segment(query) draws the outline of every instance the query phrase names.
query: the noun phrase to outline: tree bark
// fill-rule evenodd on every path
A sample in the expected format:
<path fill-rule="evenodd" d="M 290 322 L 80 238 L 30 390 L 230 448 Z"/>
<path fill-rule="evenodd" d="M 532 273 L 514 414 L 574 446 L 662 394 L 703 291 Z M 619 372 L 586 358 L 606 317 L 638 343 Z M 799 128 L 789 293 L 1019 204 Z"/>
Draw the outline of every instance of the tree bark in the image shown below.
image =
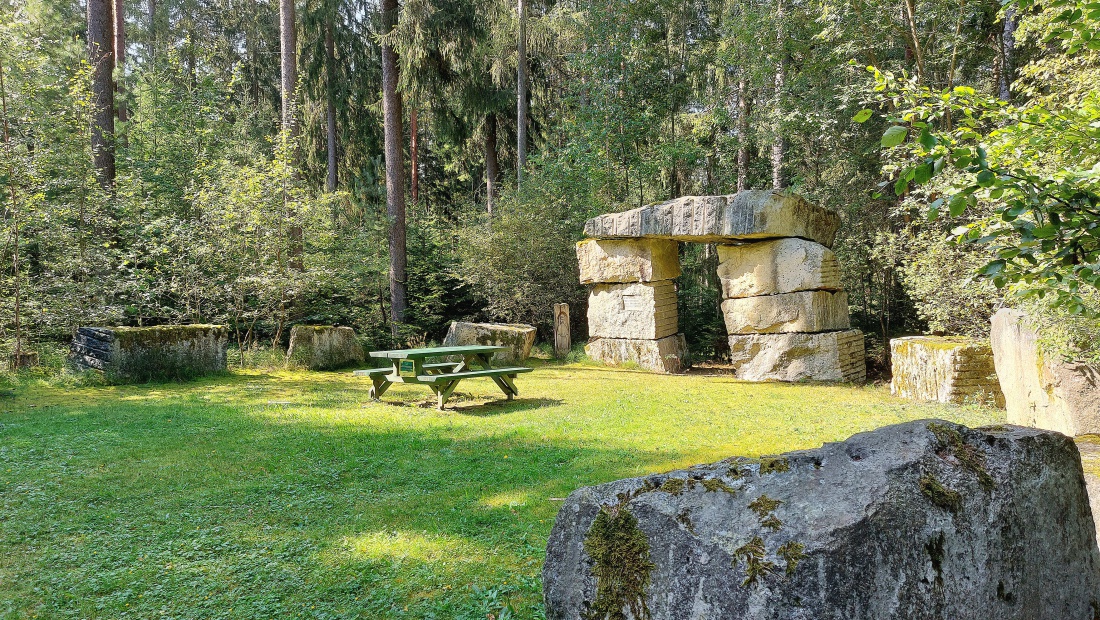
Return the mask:
<path fill-rule="evenodd" d="M 410 118 L 410 170 L 411 178 L 410 182 L 411 198 L 414 205 L 418 204 L 419 192 L 418 147 L 418 113 L 414 100 L 414 104 L 409 114 Z"/>
<path fill-rule="evenodd" d="M 115 66 L 112 0 L 87 0 L 88 56 L 92 71 L 92 84 L 93 108 L 91 122 L 91 144 L 98 182 L 105 190 L 113 191 L 115 179 L 114 128 L 114 92 L 113 71 Z"/>
<path fill-rule="evenodd" d="M 148 60 L 153 60 L 155 52 L 156 30 L 156 0 L 148 0 L 148 39 L 147 48 L 149 57 Z"/>
<path fill-rule="evenodd" d="M 126 55 L 125 4 L 125 0 L 114 0 L 114 40 L 113 44 L 115 59 L 115 84 L 117 117 L 120 122 L 126 122 L 128 118 L 126 103 L 123 97 L 124 89 L 124 67 Z"/>
<path fill-rule="evenodd" d="M 526 164 L 527 130 L 527 70 L 526 47 L 526 0 L 518 0 L 518 15 L 519 27 L 517 49 L 517 182 L 522 183 L 523 172 Z"/>
<path fill-rule="evenodd" d="M 497 150 L 497 122 L 495 114 L 491 113 L 486 116 L 485 127 L 485 158 L 487 197 L 487 212 L 491 215 L 493 214 L 499 176 L 499 164 Z"/>
<path fill-rule="evenodd" d="M 333 27 L 333 17 L 330 13 L 326 18 L 325 46 L 326 54 L 326 130 L 327 164 L 326 192 L 335 192 L 337 184 L 337 147 L 335 97 L 335 87 L 333 74 L 335 65 Z"/>
<path fill-rule="evenodd" d="M 739 70 L 740 75 L 737 88 L 738 104 L 738 114 L 736 129 L 738 140 L 737 163 L 737 192 L 748 190 L 748 164 L 749 156 L 748 131 L 748 118 L 750 111 L 746 72 L 742 66 Z"/>
<path fill-rule="evenodd" d="M 296 50 L 296 21 L 294 0 L 280 0 L 280 42 L 282 109 L 282 125 L 286 138 L 291 145 L 291 158 L 292 180 L 297 180 L 297 145 L 299 130 L 296 114 L 297 103 L 296 98 L 297 73 Z M 303 238 L 302 227 L 297 221 L 297 211 L 288 205 L 287 217 L 290 222 L 288 229 L 288 263 L 292 269 L 303 270 Z M 289 203 L 289 196 L 284 189 L 284 203 Z"/>
<path fill-rule="evenodd" d="M 391 295 L 391 332 L 396 336 L 400 325 L 405 322 L 407 303 L 406 211 L 405 207 L 402 114 L 402 101 L 398 86 L 398 56 L 393 46 L 385 43 L 382 47 L 383 112 L 384 118 L 384 146 L 386 165 L 386 185 L 390 267 L 389 276 Z M 397 0 L 382 0 L 383 31 L 388 34 L 393 31 L 397 23 L 399 5 Z"/>
<path fill-rule="evenodd" d="M 999 98 L 1004 101 L 1011 101 L 1011 86 L 1015 76 L 1015 68 L 1014 63 L 1016 19 L 1015 8 L 1009 4 L 1005 9 L 1002 37 L 1002 68 L 999 81 Z"/>
<path fill-rule="evenodd" d="M 0 102 L 2 109 L 3 120 L 2 129 L 2 143 L 6 153 L 8 164 L 7 173 L 11 207 L 12 235 L 13 250 L 12 267 L 14 291 L 13 291 L 15 343 L 12 359 L 14 363 L 12 369 L 19 368 L 21 363 L 23 335 L 22 331 L 21 314 L 22 289 L 20 275 L 21 266 L 20 229 L 21 224 L 13 156 L 10 147 L 10 138 L 7 100 L 3 69 L 3 63 L 0 59 Z"/>
<path fill-rule="evenodd" d="M 775 70 L 775 110 L 778 117 L 784 110 L 784 95 L 786 64 L 786 53 L 785 48 L 786 38 L 784 25 L 785 11 L 783 0 L 777 0 L 776 4 L 777 12 L 777 48 L 779 56 Z M 783 189 L 787 184 L 783 168 L 786 154 L 786 142 L 780 122 L 777 117 L 774 139 L 771 150 L 771 156 L 773 183 L 773 189 Z"/>
<path fill-rule="evenodd" d="M 924 63 L 923 52 L 920 45 L 915 17 L 915 8 L 913 0 L 905 0 L 905 11 L 911 34 L 916 63 L 916 70 L 918 83 L 924 84 Z"/>

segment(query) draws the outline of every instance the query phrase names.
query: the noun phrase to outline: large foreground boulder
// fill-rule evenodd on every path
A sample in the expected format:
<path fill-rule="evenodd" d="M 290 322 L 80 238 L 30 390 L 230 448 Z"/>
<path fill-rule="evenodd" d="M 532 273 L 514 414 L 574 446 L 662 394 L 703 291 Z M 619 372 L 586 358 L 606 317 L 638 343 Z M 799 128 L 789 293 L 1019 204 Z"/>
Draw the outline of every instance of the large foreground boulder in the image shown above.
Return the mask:
<path fill-rule="evenodd" d="M 991 339 L 996 371 L 1003 394 L 1010 423 L 1054 430 L 1071 436 L 1100 433 L 1100 369 L 1087 364 L 1071 363 L 1044 357 L 1039 346 L 1040 335 L 1029 325 L 1027 314 L 1011 309 L 1001 309 L 992 318 Z"/>
<path fill-rule="evenodd" d="M 79 327 L 70 347 L 69 363 L 75 369 L 81 371 L 101 371 L 110 381 L 122 383 L 156 380 L 183 380 L 227 370 L 227 327 L 218 325 L 177 325 L 146 327 Z"/>
<path fill-rule="evenodd" d="M 288 367 L 315 370 L 330 370 L 340 368 L 363 361 L 364 353 L 353 328 L 347 327 L 338 327 L 327 325 L 296 325 L 291 330 L 290 341 L 286 361 Z"/>
<path fill-rule="evenodd" d="M 695 468 L 583 488 L 571 494 L 561 508 L 550 535 L 542 576 L 548 620 L 576 620 L 581 618 L 791 620 L 1094 620 L 1100 613 L 1100 555 L 1076 445 L 1064 435 L 1035 429 L 1004 427 L 974 430 L 941 421 L 920 421 L 883 428 L 817 449 L 757 460 L 735 458 Z"/>
<path fill-rule="evenodd" d="M 506 346 L 507 349 L 494 353 L 493 361 L 511 364 L 520 363 L 529 357 L 536 338 L 536 327 L 529 325 L 521 324 L 472 323 L 455 321 L 451 324 L 443 342 L 443 346 L 478 345 Z"/>
<path fill-rule="evenodd" d="M 588 220 L 585 225 L 585 235 L 597 238 L 649 238 L 696 242 L 723 242 L 784 237 L 801 237 L 831 248 L 840 223 L 839 215 L 835 212 L 812 204 L 794 194 L 768 190 L 745 190 L 732 195 L 706 196 L 688 196 L 619 213 L 605 214 Z"/>

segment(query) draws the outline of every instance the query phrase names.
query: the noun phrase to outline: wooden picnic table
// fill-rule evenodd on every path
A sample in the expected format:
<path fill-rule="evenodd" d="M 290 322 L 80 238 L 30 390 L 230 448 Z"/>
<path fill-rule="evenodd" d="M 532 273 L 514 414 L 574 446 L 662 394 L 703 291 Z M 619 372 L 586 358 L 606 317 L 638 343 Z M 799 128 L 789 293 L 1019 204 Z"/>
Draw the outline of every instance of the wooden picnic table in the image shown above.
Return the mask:
<path fill-rule="evenodd" d="M 490 377 L 511 401 L 518 393 L 514 380 L 518 374 L 528 372 L 534 369 L 519 366 L 492 368 L 491 355 L 508 347 L 478 345 L 374 351 L 369 354 L 372 358 L 388 359 L 391 363 L 391 367 L 355 371 L 353 375 L 369 377 L 373 382 L 369 396 L 377 401 L 393 383 L 408 383 L 428 385 L 438 398 L 438 406 L 441 410 L 461 380 L 469 378 Z M 428 361 L 447 357 L 462 357 L 461 361 Z"/>

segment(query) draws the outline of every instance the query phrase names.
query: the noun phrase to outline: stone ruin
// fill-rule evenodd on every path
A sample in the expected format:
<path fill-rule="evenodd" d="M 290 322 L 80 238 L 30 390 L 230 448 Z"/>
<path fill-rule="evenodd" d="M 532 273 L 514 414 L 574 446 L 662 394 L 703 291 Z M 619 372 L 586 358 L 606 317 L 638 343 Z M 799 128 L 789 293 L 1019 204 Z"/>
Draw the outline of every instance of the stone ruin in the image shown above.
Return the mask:
<path fill-rule="evenodd" d="M 753 381 L 776 380 L 863 381 L 866 377 L 863 333 L 850 327 L 846 293 L 841 289 L 839 263 L 831 249 L 840 221 L 837 213 L 811 204 L 796 195 L 766 190 L 750 190 L 727 196 L 694 196 L 593 218 L 584 225 L 589 238 L 576 244 L 581 283 L 592 285 L 588 313 L 590 341 L 586 347 L 588 357 L 611 364 L 631 363 L 656 372 L 679 372 L 687 349 L 678 325 L 675 277 L 679 277 L 678 242 L 717 243 L 720 262 L 717 273 L 722 287 L 722 310 L 729 338 L 732 365 L 738 378 Z"/>

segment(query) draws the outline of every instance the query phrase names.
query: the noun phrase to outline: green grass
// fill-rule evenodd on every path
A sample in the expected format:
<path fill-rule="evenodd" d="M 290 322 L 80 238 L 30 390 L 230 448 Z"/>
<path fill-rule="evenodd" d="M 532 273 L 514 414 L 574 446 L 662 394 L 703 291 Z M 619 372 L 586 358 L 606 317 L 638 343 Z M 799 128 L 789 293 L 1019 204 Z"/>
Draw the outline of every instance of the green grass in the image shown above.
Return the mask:
<path fill-rule="evenodd" d="M 664 376 L 586 366 L 536 363 L 536 371 L 518 378 L 522 397 L 506 405 L 487 379 L 465 381 L 451 411 L 435 411 L 424 386 L 394 385 L 381 405 L 367 401 L 368 383 L 343 373 L 242 372 L 187 384 L 105 387 L 19 386 L 14 397 L 0 398 L 0 617 L 5 618 L 476 618 L 541 618 L 540 572 L 545 541 L 561 499 L 577 487 L 739 455 L 753 456 L 815 446 L 883 425 L 936 416 L 975 426 L 1003 421 L 994 410 L 916 404 L 894 399 L 881 387 L 749 384 L 722 377 Z"/>

